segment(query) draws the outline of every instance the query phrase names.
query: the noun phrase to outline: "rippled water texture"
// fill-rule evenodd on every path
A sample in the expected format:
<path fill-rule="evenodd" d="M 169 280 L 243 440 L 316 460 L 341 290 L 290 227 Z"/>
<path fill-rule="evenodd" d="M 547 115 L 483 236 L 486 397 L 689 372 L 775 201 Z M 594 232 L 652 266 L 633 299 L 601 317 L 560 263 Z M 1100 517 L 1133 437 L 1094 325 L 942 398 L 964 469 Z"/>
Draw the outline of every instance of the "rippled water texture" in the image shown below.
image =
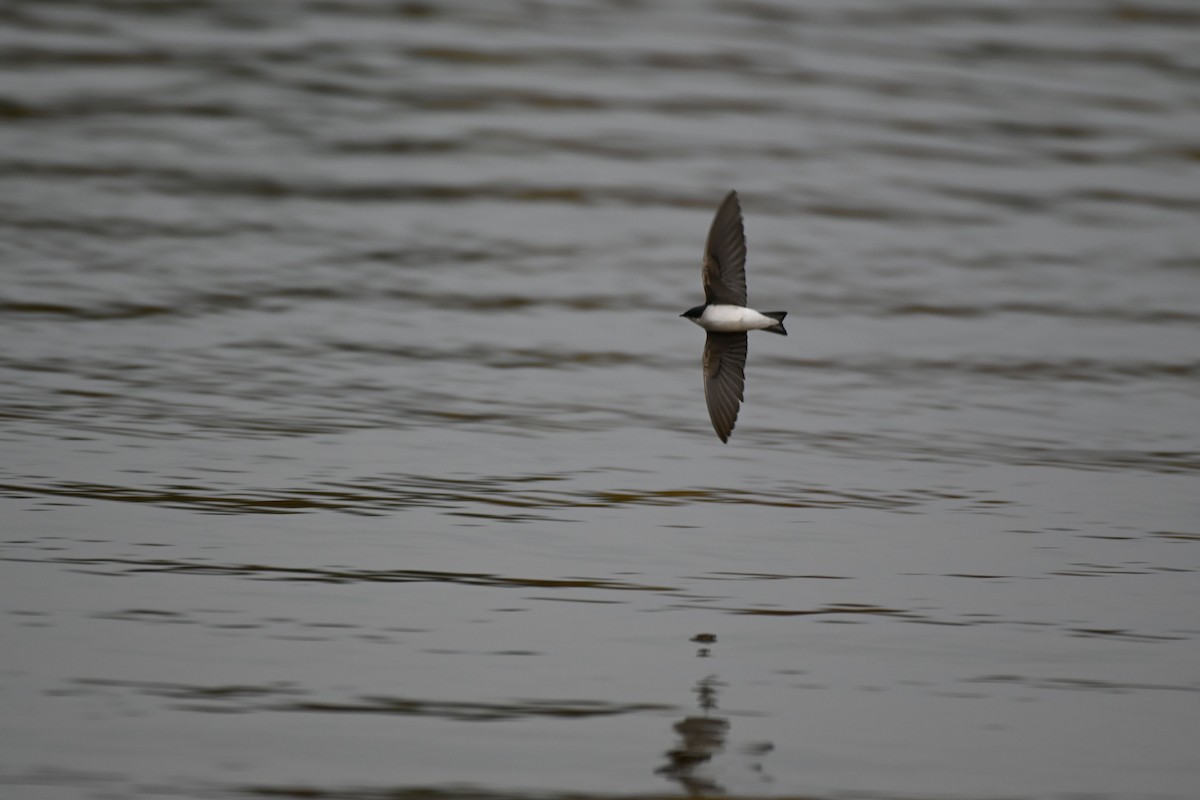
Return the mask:
<path fill-rule="evenodd" d="M 1200 525 L 1200 8 L 1190 1 L 525 2 L 9 0 L 0 6 L 0 789 L 4 798 L 608 798 L 702 796 L 978 800 L 1187 800 L 1200 784 Z M 715 206 L 734 187 L 747 217 L 750 304 L 788 310 L 789 338 L 751 334 L 745 406 L 728 446 L 712 434 L 700 386 L 701 331 L 677 315 L 701 301 L 700 251 Z"/>

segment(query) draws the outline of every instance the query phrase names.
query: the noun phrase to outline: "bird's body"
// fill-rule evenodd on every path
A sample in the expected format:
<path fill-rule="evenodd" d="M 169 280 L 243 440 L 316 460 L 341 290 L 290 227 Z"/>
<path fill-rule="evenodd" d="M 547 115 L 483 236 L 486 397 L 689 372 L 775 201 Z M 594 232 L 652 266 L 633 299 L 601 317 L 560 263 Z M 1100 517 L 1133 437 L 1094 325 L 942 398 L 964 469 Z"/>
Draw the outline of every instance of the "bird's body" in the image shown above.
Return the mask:
<path fill-rule="evenodd" d="M 736 191 L 730 191 L 718 208 L 710 229 L 705 249 L 702 278 L 706 302 L 681 314 L 707 331 L 703 360 L 705 397 L 713 426 L 722 442 L 726 442 L 736 422 L 744 389 L 744 369 L 747 353 L 747 331 L 765 330 L 787 336 L 782 323 L 787 312 L 760 312 L 747 307 L 745 272 L 746 246 L 740 205 Z"/>
<path fill-rule="evenodd" d="M 739 332 L 747 332 L 751 330 L 768 330 L 786 335 L 780 318 L 773 317 L 768 314 L 783 314 L 787 312 L 774 312 L 764 313 L 742 306 L 722 304 L 713 304 L 700 307 L 698 316 L 685 315 L 692 321 L 707 331 L 724 333 Z"/>

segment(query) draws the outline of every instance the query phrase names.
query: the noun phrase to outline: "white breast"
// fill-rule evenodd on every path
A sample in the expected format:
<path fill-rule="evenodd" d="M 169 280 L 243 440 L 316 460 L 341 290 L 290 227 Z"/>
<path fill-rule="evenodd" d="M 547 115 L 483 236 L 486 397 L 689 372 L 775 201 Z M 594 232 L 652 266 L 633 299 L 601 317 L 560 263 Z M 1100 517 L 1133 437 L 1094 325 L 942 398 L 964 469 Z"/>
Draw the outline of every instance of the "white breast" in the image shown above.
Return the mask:
<path fill-rule="evenodd" d="M 699 325 L 708 331 L 717 332 L 741 332 L 766 328 L 776 324 L 775 321 L 750 308 L 730 305 L 710 305 L 704 311 L 698 321 Z"/>

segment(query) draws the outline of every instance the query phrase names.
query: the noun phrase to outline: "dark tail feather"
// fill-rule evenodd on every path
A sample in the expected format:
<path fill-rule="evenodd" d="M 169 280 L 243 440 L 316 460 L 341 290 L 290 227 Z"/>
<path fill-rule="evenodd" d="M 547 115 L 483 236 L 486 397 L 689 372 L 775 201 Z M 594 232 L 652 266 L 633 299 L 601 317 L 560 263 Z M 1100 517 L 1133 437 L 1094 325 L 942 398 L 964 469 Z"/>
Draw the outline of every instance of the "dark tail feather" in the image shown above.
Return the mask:
<path fill-rule="evenodd" d="M 786 311 L 780 311 L 778 312 L 762 312 L 765 316 L 777 321 L 777 324 L 764 330 L 786 336 L 787 332 L 782 323 L 787 313 Z"/>

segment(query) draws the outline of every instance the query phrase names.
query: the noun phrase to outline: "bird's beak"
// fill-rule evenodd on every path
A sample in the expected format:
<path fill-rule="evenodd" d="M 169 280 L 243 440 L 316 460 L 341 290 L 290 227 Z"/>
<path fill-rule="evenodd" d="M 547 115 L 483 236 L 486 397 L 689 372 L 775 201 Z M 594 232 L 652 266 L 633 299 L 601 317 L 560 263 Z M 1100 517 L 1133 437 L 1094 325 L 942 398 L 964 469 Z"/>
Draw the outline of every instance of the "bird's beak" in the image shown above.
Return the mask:
<path fill-rule="evenodd" d="M 687 315 L 687 313 L 685 312 L 679 315 L 681 317 L 686 317 Z"/>

